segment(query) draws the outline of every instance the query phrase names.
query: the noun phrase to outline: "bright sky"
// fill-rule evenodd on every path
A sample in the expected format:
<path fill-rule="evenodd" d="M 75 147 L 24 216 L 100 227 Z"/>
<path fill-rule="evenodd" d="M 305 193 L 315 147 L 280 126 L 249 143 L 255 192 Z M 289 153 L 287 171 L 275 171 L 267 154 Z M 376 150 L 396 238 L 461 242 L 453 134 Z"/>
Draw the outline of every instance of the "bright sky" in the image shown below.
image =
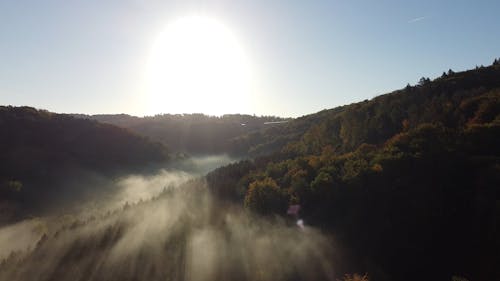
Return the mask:
<path fill-rule="evenodd" d="M 125 113 L 139 115 L 178 111 L 202 111 L 197 107 L 174 105 L 177 98 L 171 91 L 178 91 L 180 86 L 159 89 L 169 91 L 163 98 L 154 95 L 155 113 L 148 106 L 152 97 L 149 84 L 152 76 L 149 70 L 152 50 L 159 37 L 169 24 L 194 15 L 213 19 L 229 33 L 232 39 L 223 39 L 224 45 L 237 44 L 239 54 L 243 52 L 251 76 L 240 93 L 237 87 L 228 89 L 237 91 L 230 101 L 212 101 L 201 93 L 198 99 L 211 108 L 218 104 L 217 111 L 206 109 L 205 113 L 216 114 L 240 112 L 261 115 L 298 116 L 369 98 L 404 86 L 408 83 L 415 84 L 421 76 L 436 77 L 449 68 L 457 71 L 490 64 L 495 57 L 500 57 L 500 1 L 449 0 L 385 1 L 276 1 L 264 0 L 242 1 L 229 0 L 207 1 L 87 0 L 77 1 L 1 0 L 0 5 L 0 105 L 27 105 L 59 112 L 86 113 Z M 208 68 L 213 65 L 222 69 L 213 75 L 228 73 L 237 54 L 220 65 L 214 60 L 208 60 Z M 178 57 L 174 52 L 160 57 Z M 234 82 L 243 77 L 235 76 L 228 79 Z M 244 107 L 235 104 L 244 101 Z M 197 98 L 189 95 L 185 100 Z M 219 95 L 216 99 L 227 98 Z"/>

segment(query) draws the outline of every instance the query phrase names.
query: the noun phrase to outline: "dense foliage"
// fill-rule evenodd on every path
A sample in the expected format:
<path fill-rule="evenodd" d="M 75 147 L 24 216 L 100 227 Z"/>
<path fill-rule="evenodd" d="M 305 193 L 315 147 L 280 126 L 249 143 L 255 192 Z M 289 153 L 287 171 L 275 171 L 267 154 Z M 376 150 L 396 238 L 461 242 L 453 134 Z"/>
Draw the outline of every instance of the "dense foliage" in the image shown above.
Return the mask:
<path fill-rule="evenodd" d="M 159 115 L 148 117 L 137 117 L 124 114 L 117 115 L 74 115 L 80 118 L 86 118 L 123 127 L 142 135 L 147 136 L 166 145 L 173 152 L 200 155 L 227 153 L 236 156 L 246 156 L 248 147 L 239 145 L 239 146 L 234 145 L 233 139 L 245 134 L 258 131 L 267 128 L 272 128 L 281 126 L 289 119 L 285 119 L 273 116 L 256 116 L 237 114 L 231 114 L 220 116 L 209 116 L 202 114 L 179 114 L 175 115 L 169 114 Z"/>
<path fill-rule="evenodd" d="M 381 144 L 394 135 L 400 132 L 415 128 L 424 123 L 440 123 L 448 127 L 462 127 L 469 123 L 481 123 L 493 120 L 498 109 L 498 88 L 500 88 L 500 65 L 493 65 L 463 72 L 451 72 L 431 81 L 427 78 L 416 86 L 408 86 L 403 89 L 379 96 L 374 99 L 326 110 L 298 118 L 279 127 L 262 130 L 243 135 L 233 139 L 233 146 L 246 150 L 252 155 L 261 155 L 282 150 L 283 146 L 288 145 L 287 152 L 297 154 L 319 154 L 325 145 L 330 145 L 334 148 L 336 153 L 345 153 L 353 150 L 363 143 L 376 144 Z"/>
<path fill-rule="evenodd" d="M 339 278 L 346 272 L 367 272 L 376 280 L 499 280 L 500 253 L 500 65 L 497 59 L 492 66 L 456 73 L 450 70 L 434 80 L 423 77 L 418 84 L 373 99 L 320 112 L 278 124 L 263 124 L 284 119 L 238 115 L 211 117 L 200 115 L 166 115 L 142 118 L 120 115 L 83 116 L 79 119 L 29 108 L 0 107 L 0 127 L 5 133 L 0 141 L 2 214 L 19 206 L 30 206 L 75 189 L 55 188 L 62 176 L 78 181 L 94 173 L 112 175 L 124 170 L 133 171 L 150 164 L 163 162 L 167 157 L 163 146 L 131 133 L 128 129 L 170 145 L 175 152 L 202 154 L 223 152 L 256 157 L 216 169 L 205 177 L 211 194 L 205 197 L 203 180 L 192 189 L 180 189 L 180 193 L 167 190 L 159 197 L 109 213 L 77 220 L 55 231 L 43 231 L 46 235 L 30 250 L 12 253 L 0 265 L 0 280 L 26 279 L 36 273 L 41 281 L 74 278 L 97 280 L 180 279 L 237 280 L 321 280 Z M 344 280 L 368 280 L 367 275 L 344 275 Z M 94 119 L 128 128 L 124 129 L 86 119 Z M 306 226 L 317 226 L 327 237 Z M 240 212 L 243 206 L 250 212 Z"/>
<path fill-rule="evenodd" d="M 500 260 L 500 234 L 498 230 L 500 205 L 500 65 L 493 66 L 457 73 L 450 72 L 432 81 L 425 79 L 417 86 L 409 86 L 404 89 L 366 101 L 323 112 L 295 120 L 280 129 L 300 128 L 306 120 L 315 120 L 303 133 L 299 130 L 289 134 L 295 140 L 281 147 L 272 155 L 238 163 L 214 171 L 206 177 L 213 191 L 260 213 L 286 215 L 286 207 L 275 203 L 282 202 L 284 195 L 289 205 L 300 204 L 300 216 L 306 223 L 328 229 L 352 252 L 356 272 L 370 272 L 375 279 L 392 280 L 448 280 L 455 274 L 475 280 L 499 279 L 500 275 L 497 265 Z M 274 132 L 268 131 L 264 136 L 269 139 L 274 138 Z"/>
<path fill-rule="evenodd" d="M 49 205 L 51 198 L 60 197 L 65 194 L 77 197 L 78 191 L 74 185 L 83 183 L 90 178 L 100 175 L 112 176 L 125 172 L 138 172 L 156 164 L 165 163 L 168 159 L 168 154 L 164 146 L 158 143 L 154 143 L 145 138 L 118 127 L 93 121 L 74 118 L 68 115 L 52 113 L 28 107 L 10 107 L 0 107 L 0 130 L 4 133 L 0 134 L 0 207 L 2 216 L 0 221 L 10 219 L 12 215 L 19 216 L 29 211 L 37 209 L 40 205 Z M 61 189 L 64 184 L 66 188 Z"/>

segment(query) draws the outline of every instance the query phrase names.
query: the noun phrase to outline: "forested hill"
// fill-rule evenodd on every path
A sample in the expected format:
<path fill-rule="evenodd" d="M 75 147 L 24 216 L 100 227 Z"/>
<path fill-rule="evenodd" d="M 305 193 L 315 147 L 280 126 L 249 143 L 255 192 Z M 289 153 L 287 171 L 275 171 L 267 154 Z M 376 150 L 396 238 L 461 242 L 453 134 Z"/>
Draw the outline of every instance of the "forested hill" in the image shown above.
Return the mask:
<path fill-rule="evenodd" d="M 257 116 L 238 114 L 229 114 L 218 117 L 201 114 L 166 114 L 147 117 L 137 117 L 124 114 L 117 114 L 89 115 L 75 114 L 74 117 L 89 119 L 111 124 L 125 128 L 165 144 L 172 152 L 181 153 L 186 153 L 194 155 L 203 155 L 227 153 L 236 156 L 247 156 L 247 149 L 238 149 L 232 145 L 232 140 L 236 137 L 268 128 L 273 128 L 281 126 L 291 119 L 287 119 L 273 116 Z"/>
<path fill-rule="evenodd" d="M 424 77 L 419 84 L 365 101 L 299 118 L 279 128 L 251 134 L 245 137 L 248 144 L 259 144 L 253 148 L 274 153 L 220 168 L 207 175 L 207 180 L 214 193 L 264 215 L 286 215 L 289 205 L 300 205 L 298 217 L 307 224 L 328 229 L 349 252 L 346 257 L 350 259 L 354 272 L 368 272 L 377 280 L 450 280 L 452 276 L 461 276 L 471 280 L 499 280 L 500 224 L 500 65 L 495 65 L 458 73 L 448 72 L 433 81 Z"/>
<path fill-rule="evenodd" d="M 381 144 L 391 137 L 400 132 L 415 128 L 424 123 L 440 123 L 448 127 L 462 127 L 467 124 L 487 122 L 493 120 L 498 109 L 498 94 L 497 90 L 500 86 L 500 67 L 498 60 L 493 65 L 456 73 L 450 70 L 434 80 L 422 77 L 417 85 L 412 86 L 408 84 L 405 88 L 364 101 L 327 110 L 297 118 L 281 126 L 253 132 L 240 136 L 232 140 L 231 147 L 236 150 L 248 152 L 252 156 L 264 155 L 281 150 L 285 145 L 289 145 L 289 151 L 299 153 L 320 153 L 324 145 L 330 145 L 339 153 L 352 151 L 363 143 L 376 144 Z"/>
<path fill-rule="evenodd" d="M 144 137 L 135 134 L 122 128 L 107 124 L 102 124 L 95 121 L 74 118 L 68 115 L 53 113 L 28 107 L 21 107 L 1 106 L 0 111 L 0 130 L 4 133 L 0 134 L 0 212 L 5 220 L 8 214 L 20 214 L 24 212 L 18 208 L 29 210 L 36 210 L 41 204 L 48 205 L 49 200 L 61 196 L 57 193 L 72 194 L 76 199 L 78 192 L 75 187 L 69 187 L 75 183 L 84 184 L 89 178 L 89 174 L 110 176 L 119 174 L 123 172 L 138 172 L 154 165 L 167 162 L 169 156 L 163 144 L 152 142 Z M 67 185 L 64 193 L 60 189 L 63 185 Z"/>

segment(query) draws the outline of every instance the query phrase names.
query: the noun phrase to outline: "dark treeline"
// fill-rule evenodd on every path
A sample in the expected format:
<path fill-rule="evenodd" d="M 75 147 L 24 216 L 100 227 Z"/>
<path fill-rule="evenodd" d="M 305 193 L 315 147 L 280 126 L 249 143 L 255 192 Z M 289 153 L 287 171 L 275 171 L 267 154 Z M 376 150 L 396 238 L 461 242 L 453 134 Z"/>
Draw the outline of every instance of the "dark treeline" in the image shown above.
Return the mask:
<path fill-rule="evenodd" d="M 288 205 L 300 204 L 300 217 L 308 224 L 329 230 L 349 250 L 354 261 L 351 272 L 368 272 L 377 280 L 450 280 L 452 276 L 461 276 L 473 280 L 499 280 L 500 245 L 499 220 L 500 205 L 500 65 L 495 65 L 458 73 L 450 72 L 432 81 L 425 79 L 419 84 L 365 101 L 303 117 L 277 129 L 253 134 L 272 154 L 220 168 L 207 175 L 208 184 L 216 194 L 264 215 L 286 215 Z M 280 137 L 292 140 L 284 145 L 278 145 Z"/>
<path fill-rule="evenodd" d="M 86 118 L 123 127 L 142 135 L 149 137 L 164 144 L 174 153 L 184 153 L 196 155 L 205 155 L 226 153 L 235 156 L 247 156 L 249 148 L 241 145 L 235 145 L 234 139 L 246 134 L 268 128 L 280 127 L 282 123 L 271 123 L 278 121 L 287 121 L 288 119 L 272 116 L 257 116 L 237 114 L 232 114 L 224 115 L 220 117 L 201 114 L 168 114 L 145 117 L 137 117 L 124 114 L 117 115 L 73 115 L 80 118 Z"/>
<path fill-rule="evenodd" d="M 4 133 L 0 135 L 0 222 L 4 222 L 30 214 L 44 205 L 48 206 L 56 198 L 67 195 L 77 199 L 78 191 L 74 184 L 82 184 L 94 177 L 103 176 L 113 176 L 118 174 L 143 171 L 155 164 L 163 164 L 170 159 L 166 149 L 162 144 L 152 142 L 144 137 L 115 126 L 77 118 L 63 114 L 57 114 L 28 107 L 1 106 L 0 111 L 0 130 Z"/>

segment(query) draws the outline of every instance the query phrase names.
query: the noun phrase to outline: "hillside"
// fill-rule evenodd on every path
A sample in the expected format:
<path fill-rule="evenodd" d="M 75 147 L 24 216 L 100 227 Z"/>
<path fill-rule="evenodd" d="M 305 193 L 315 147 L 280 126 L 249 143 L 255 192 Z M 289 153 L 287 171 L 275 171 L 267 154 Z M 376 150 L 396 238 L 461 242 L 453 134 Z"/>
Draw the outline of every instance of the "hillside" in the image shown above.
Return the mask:
<path fill-rule="evenodd" d="M 496 266 L 500 251 L 500 215 L 500 65 L 496 65 L 458 73 L 449 72 L 434 80 L 422 79 L 420 84 L 377 97 L 371 100 L 324 111 L 294 120 L 276 130 L 271 129 L 244 136 L 254 149 L 273 153 L 251 160 L 243 161 L 218 169 L 206 176 L 212 190 L 220 196 L 263 215 L 285 215 L 289 205 L 300 205 L 299 217 L 308 224 L 329 230 L 350 250 L 355 262 L 354 272 L 369 272 L 378 280 L 448 280 L 453 275 L 464 276 L 473 280 L 500 279 L 500 272 Z"/>
<path fill-rule="evenodd" d="M 364 101 L 327 110 L 297 118 L 281 126 L 274 128 L 269 128 L 245 134 L 232 139 L 231 146 L 255 156 L 264 155 L 281 150 L 285 145 L 289 146 L 288 152 L 299 153 L 310 153 L 319 154 L 325 145 L 332 145 L 337 153 L 353 151 L 362 143 L 381 144 L 399 132 L 415 128 L 424 123 L 434 123 L 438 122 L 449 127 L 462 127 L 469 122 L 487 122 L 493 120 L 498 109 L 497 95 L 496 91 L 500 86 L 500 64 L 494 65 L 456 73 L 450 70 L 432 81 L 428 78 L 423 78 L 416 86 L 408 86 L 402 89 Z"/>
<path fill-rule="evenodd" d="M 169 159 L 165 147 L 118 127 L 93 121 L 74 118 L 68 115 L 53 113 L 28 107 L 9 107 L 1 106 L 0 111 L 0 130 L 5 133 L 0 135 L 0 206 L 3 220 L 13 219 L 50 205 L 57 198 L 64 197 L 77 198 L 80 192 L 75 185 L 83 185 L 101 176 L 115 176 L 124 173 L 145 171 L 155 165 L 163 164 Z"/>
<path fill-rule="evenodd" d="M 224 115 L 220 117 L 201 114 L 179 114 L 175 115 L 167 114 L 148 117 L 137 117 L 124 114 L 112 115 L 87 115 L 75 114 L 74 117 L 89 119 L 122 127 L 130 130 L 138 134 L 146 136 L 167 146 L 169 150 L 175 153 L 186 153 L 192 155 L 229 154 L 233 156 L 247 156 L 247 150 L 232 145 L 232 140 L 236 137 L 250 133 L 259 131 L 263 129 L 279 127 L 291 119 L 280 118 L 273 116 L 256 116 L 237 114 L 232 114 Z"/>
<path fill-rule="evenodd" d="M 167 115 L 140 119 L 126 115 L 68 116 L 27 108 L 3 107 L 1 112 L 0 127 L 10 134 L 2 135 L 2 198 L 17 205 L 2 205 L 3 209 L 19 216 L 32 214 L 40 201 L 65 211 L 63 203 L 70 204 L 84 197 L 75 186 L 87 186 L 80 181 L 108 178 L 127 172 L 141 171 L 168 158 L 164 146 L 134 134 L 140 133 L 174 147 L 175 151 L 195 154 L 224 153 L 250 157 L 245 160 L 216 169 L 202 178 L 170 186 L 152 198 L 118 206 L 109 199 L 102 210 L 92 209 L 90 213 L 36 219 L 9 226 L 0 235 L 19 236 L 19 241 L 28 241 L 0 258 L 0 280 L 26 280 L 35 274 L 42 280 L 86 279 L 95 280 L 134 280 L 151 279 L 192 280 L 339 280 L 347 273 L 367 272 L 372 280 L 499 280 L 500 274 L 497 264 L 500 259 L 500 68 L 498 64 L 457 73 L 450 71 L 433 80 L 424 77 L 418 84 L 364 101 L 312 114 L 267 127 L 263 122 L 282 119 L 245 116 L 210 117 L 202 115 Z M 144 185 L 144 179 L 130 181 L 133 195 L 139 191 L 135 185 Z M 90 192 L 99 198 L 103 184 L 93 184 Z"/>

